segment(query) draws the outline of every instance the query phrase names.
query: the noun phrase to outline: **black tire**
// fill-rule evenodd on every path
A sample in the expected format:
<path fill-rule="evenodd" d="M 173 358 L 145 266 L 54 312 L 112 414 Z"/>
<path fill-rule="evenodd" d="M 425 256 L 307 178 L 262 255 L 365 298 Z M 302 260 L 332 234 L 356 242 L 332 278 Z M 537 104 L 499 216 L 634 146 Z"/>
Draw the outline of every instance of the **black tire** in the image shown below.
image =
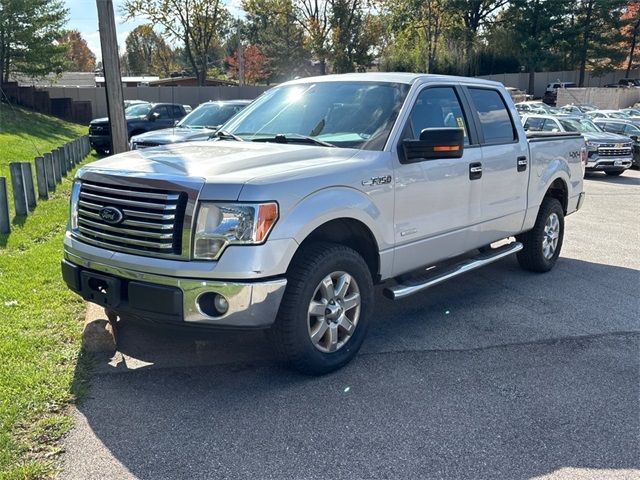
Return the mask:
<path fill-rule="evenodd" d="M 623 171 L 625 170 L 621 170 L 613 171 L 609 170 L 604 172 L 606 173 L 604 174 L 611 176 L 618 176 L 625 172 Z"/>
<path fill-rule="evenodd" d="M 298 252 L 294 258 L 287 274 L 288 281 L 276 322 L 270 333 L 275 345 L 289 366 L 303 373 L 313 375 L 322 375 L 338 369 L 345 365 L 357 354 L 365 337 L 374 302 L 373 284 L 371 274 L 365 260 L 354 250 L 342 245 L 324 242 L 309 245 Z M 328 353 L 321 351 L 315 346 L 310 337 L 309 307 L 322 280 L 334 272 L 346 272 L 355 280 L 360 296 L 360 312 L 355 328 L 348 341 L 334 352 Z"/>
<path fill-rule="evenodd" d="M 547 272 L 553 268 L 559 256 L 563 242 L 564 230 L 564 214 L 563 209 L 560 203 L 556 198 L 550 197 L 546 197 L 542 203 L 533 229 L 516 237 L 516 239 L 522 243 L 524 248 L 517 255 L 518 262 L 523 269 L 535 272 Z M 545 257 L 543 250 L 543 242 L 546 235 L 545 228 L 547 221 L 553 214 L 556 215 L 559 222 L 559 234 L 557 244 L 555 250 L 550 258 Z"/>

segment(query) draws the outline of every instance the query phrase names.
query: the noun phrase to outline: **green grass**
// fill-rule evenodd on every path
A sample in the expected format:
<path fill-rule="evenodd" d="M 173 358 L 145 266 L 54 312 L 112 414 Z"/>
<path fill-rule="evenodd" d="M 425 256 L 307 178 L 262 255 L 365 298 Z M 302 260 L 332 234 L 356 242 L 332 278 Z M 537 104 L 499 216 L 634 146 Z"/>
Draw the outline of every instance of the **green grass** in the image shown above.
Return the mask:
<path fill-rule="evenodd" d="M 0 366 L 0 479 L 44 478 L 55 473 L 55 460 L 60 448 L 58 440 L 70 427 L 69 404 L 83 394 L 90 362 L 80 354 L 80 341 L 84 303 L 66 288 L 61 279 L 59 263 L 62 255 L 62 239 L 66 224 L 70 187 L 73 175 L 70 171 L 48 201 L 39 202 L 35 210 L 25 219 L 13 218 L 12 233 L 0 236 Z M 36 149 L 43 153 L 85 133 L 87 128 L 23 110 L 13 113 L 6 104 L 0 104 L 0 176 L 8 176 L 9 161 L 32 161 L 37 154 Z"/>

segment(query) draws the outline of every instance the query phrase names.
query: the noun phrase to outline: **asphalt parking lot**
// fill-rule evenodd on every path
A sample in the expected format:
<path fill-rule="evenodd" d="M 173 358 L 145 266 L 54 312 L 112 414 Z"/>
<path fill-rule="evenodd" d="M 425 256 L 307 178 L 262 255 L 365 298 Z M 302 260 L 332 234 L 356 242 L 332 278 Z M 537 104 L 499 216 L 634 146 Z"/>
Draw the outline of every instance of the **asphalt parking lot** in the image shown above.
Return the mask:
<path fill-rule="evenodd" d="M 66 437 L 62 479 L 187 479 L 206 478 L 299 479 L 307 478 L 604 479 L 640 479 L 640 172 L 631 170 L 616 178 L 593 174 L 584 181 L 587 197 L 583 210 L 567 219 L 563 255 L 553 272 L 541 275 L 522 271 L 512 257 L 396 304 L 378 294 L 377 314 L 359 357 L 343 370 L 321 378 L 304 377 L 282 368 L 272 357 L 267 339 L 262 333 L 192 335 L 180 332 L 149 329 L 125 322 L 120 329 L 119 352 L 113 359 L 99 359 L 88 400 L 77 407 L 75 429 Z"/>

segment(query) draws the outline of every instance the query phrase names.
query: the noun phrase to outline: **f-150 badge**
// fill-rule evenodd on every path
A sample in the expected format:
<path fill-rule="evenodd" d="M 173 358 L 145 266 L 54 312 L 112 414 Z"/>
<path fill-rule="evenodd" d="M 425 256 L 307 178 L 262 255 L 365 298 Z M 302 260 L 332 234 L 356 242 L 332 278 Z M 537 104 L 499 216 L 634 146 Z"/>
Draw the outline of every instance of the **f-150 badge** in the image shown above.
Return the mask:
<path fill-rule="evenodd" d="M 367 180 L 362 180 L 362 185 L 365 186 L 371 186 L 387 184 L 391 183 L 392 179 L 391 175 L 387 175 L 388 176 L 372 177 Z"/>

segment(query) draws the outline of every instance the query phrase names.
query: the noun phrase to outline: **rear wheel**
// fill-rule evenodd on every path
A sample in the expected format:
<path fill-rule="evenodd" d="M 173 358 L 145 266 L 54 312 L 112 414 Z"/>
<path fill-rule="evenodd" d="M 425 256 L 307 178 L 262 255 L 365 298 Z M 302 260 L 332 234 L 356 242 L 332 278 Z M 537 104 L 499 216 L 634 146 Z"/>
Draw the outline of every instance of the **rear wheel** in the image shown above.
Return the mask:
<path fill-rule="evenodd" d="M 617 170 L 611 171 L 613 170 L 609 170 L 604 172 L 606 173 L 604 174 L 611 176 L 617 176 L 621 175 L 624 171 L 625 170 Z"/>
<path fill-rule="evenodd" d="M 552 269 L 558 258 L 562 247 L 564 232 L 564 214 L 562 206 L 556 198 L 546 197 L 542 203 L 533 229 L 516 237 L 523 245 L 523 249 L 516 256 L 521 267 L 527 270 L 538 272 L 546 272 Z"/>
<path fill-rule="evenodd" d="M 363 258 L 353 249 L 338 244 L 318 243 L 304 248 L 295 258 L 287 276 L 288 283 L 273 332 L 276 343 L 290 366 L 306 374 L 321 375 L 342 367 L 356 355 L 364 340 L 373 303 L 373 285 L 370 272 Z"/>

